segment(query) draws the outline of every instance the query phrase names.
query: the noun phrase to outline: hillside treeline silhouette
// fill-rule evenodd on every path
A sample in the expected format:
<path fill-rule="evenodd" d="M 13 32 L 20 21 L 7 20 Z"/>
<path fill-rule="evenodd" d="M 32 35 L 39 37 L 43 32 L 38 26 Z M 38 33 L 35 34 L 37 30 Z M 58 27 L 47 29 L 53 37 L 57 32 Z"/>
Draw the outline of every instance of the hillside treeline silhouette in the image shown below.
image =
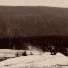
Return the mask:
<path fill-rule="evenodd" d="M 44 52 L 52 52 L 52 49 L 54 49 L 54 52 L 56 53 L 59 52 L 64 53 L 68 52 L 66 51 L 68 48 L 68 37 L 66 36 L 61 37 L 63 36 L 36 36 L 34 37 L 25 37 L 21 38 L 23 37 L 15 38 L 9 38 L 11 39 L 7 38 L 4 38 L 0 39 L 0 49 L 14 49 L 18 50 L 16 49 L 23 50 L 30 50 L 27 48 L 31 45 L 33 47 L 35 47 L 42 50 Z M 68 55 L 68 54 L 67 53 L 67 55 Z"/>
<path fill-rule="evenodd" d="M 48 7 L 34 6 L 36 7 L 32 6 L 31 7 L 29 6 L 14 6 L 16 7 L 12 6 L 0 6 L 0 38 L 15 37 L 20 37 L 18 36 L 22 37 L 39 36 L 44 36 L 48 35 L 52 36 L 54 35 L 58 36 L 56 35 L 64 36 L 62 35 L 68 36 L 68 29 L 67 31 L 68 27 L 68 9 L 66 8 L 62 8 Z"/>
<path fill-rule="evenodd" d="M 0 6 L 0 48 L 3 49 L 3 48 L 6 49 L 28 49 L 28 43 L 33 46 L 39 48 L 41 48 L 43 52 L 44 51 L 52 51 L 51 47 L 52 48 L 56 50 L 53 51 L 57 52 L 59 51 L 64 53 L 68 52 L 65 50 L 68 50 L 68 9 L 66 8 L 61 8 L 51 7 L 31 6 Z"/>

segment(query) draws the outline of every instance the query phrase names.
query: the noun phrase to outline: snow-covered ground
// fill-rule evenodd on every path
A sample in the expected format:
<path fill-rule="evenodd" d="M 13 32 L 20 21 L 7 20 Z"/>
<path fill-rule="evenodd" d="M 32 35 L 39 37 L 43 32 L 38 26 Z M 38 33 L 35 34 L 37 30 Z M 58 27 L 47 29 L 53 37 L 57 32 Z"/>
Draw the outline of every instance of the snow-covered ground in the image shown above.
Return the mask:
<path fill-rule="evenodd" d="M 11 57 L 9 58 L 14 57 L 15 57 L 15 54 L 18 54 L 16 53 L 21 54 L 26 50 L 17 50 L 7 49 L 0 49 L 0 58 L 3 57 Z M 41 54 L 42 52 L 40 50 L 40 52 L 36 50 L 27 50 L 26 51 L 29 56 L 30 52 L 31 52 L 35 55 Z"/>
<path fill-rule="evenodd" d="M 22 53 L 24 51 L 22 50 L 18 50 L 6 49 L 0 49 L 0 57 L 11 57 L 9 58 L 14 57 L 15 57 L 15 54 L 18 53 Z"/>
<path fill-rule="evenodd" d="M 0 68 L 68 68 L 68 65 L 67 67 L 68 63 L 68 57 L 67 57 L 60 53 L 57 53 L 57 55 L 50 55 L 50 53 L 48 52 L 44 53 L 40 53 L 36 51 L 37 52 L 33 52 L 37 54 L 33 55 L 23 56 L 18 57 L 5 60 L 0 62 Z M 14 52 L 13 51 L 13 53 L 14 53 Z"/>

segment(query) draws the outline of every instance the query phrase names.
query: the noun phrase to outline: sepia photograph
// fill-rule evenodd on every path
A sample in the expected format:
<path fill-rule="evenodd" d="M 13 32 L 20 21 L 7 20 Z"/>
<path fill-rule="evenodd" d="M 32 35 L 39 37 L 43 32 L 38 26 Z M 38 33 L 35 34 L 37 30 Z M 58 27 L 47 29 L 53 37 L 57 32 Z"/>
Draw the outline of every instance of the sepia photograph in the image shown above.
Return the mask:
<path fill-rule="evenodd" d="M 68 0 L 0 0 L 0 68 L 68 68 Z"/>

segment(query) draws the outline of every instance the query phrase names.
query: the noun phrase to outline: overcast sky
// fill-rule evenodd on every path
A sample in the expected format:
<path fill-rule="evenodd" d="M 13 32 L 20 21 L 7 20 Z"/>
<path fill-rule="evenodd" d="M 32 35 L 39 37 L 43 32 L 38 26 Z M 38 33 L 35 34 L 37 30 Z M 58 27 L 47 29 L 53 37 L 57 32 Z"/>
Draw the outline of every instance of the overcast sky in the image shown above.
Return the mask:
<path fill-rule="evenodd" d="M 48 6 L 61 7 L 67 7 L 68 9 L 68 0 L 0 0 L 0 5 L 4 5 L 17 6 Z"/>

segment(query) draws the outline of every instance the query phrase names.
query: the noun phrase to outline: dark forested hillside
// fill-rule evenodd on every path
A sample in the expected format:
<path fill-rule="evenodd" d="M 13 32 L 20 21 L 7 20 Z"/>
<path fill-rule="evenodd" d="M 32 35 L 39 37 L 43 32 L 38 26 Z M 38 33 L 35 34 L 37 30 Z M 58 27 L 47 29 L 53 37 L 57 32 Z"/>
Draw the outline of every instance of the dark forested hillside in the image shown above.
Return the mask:
<path fill-rule="evenodd" d="M 45 51 L 46 47 L 55 46 L 57 51 L 60 47 L 61 51 L 63 48 L 68 48 L 68 9 L 66 8 L 61 8 L 51 7 L 31 6 L 0 6 L 0 48 L 8 48 L 13 49 L 14 46 L 16 50 L 17 49 L 26 49 L 25 45 L 26 46 L 27 45 L 28 47 L 28 43 L 33 46 L 37 46 L 35 47 L 40 48 Z"/>
<path fill-rule="evenodd" d="M 7 37 L 21 37 L 36 36 L 44 36 L 49 35 L 54 36 L 52 35 L 58 36 L 56 35 L 64 36 L 62 35 L 68 36 L 68 29 L 67 31 L 68 27 L 68 9 L 66 8 L 62 8 L 48 7 L 44 7 L 38 6 L 40 7 L 35 6 L 34 8 L 34 6 L 32 7 L 28 6 L 30 7 L 24 6 L 14 6 L 16 7 L 12 6 L 13 7 L 9 6 L 0 6 L 0 38 Z"/>

